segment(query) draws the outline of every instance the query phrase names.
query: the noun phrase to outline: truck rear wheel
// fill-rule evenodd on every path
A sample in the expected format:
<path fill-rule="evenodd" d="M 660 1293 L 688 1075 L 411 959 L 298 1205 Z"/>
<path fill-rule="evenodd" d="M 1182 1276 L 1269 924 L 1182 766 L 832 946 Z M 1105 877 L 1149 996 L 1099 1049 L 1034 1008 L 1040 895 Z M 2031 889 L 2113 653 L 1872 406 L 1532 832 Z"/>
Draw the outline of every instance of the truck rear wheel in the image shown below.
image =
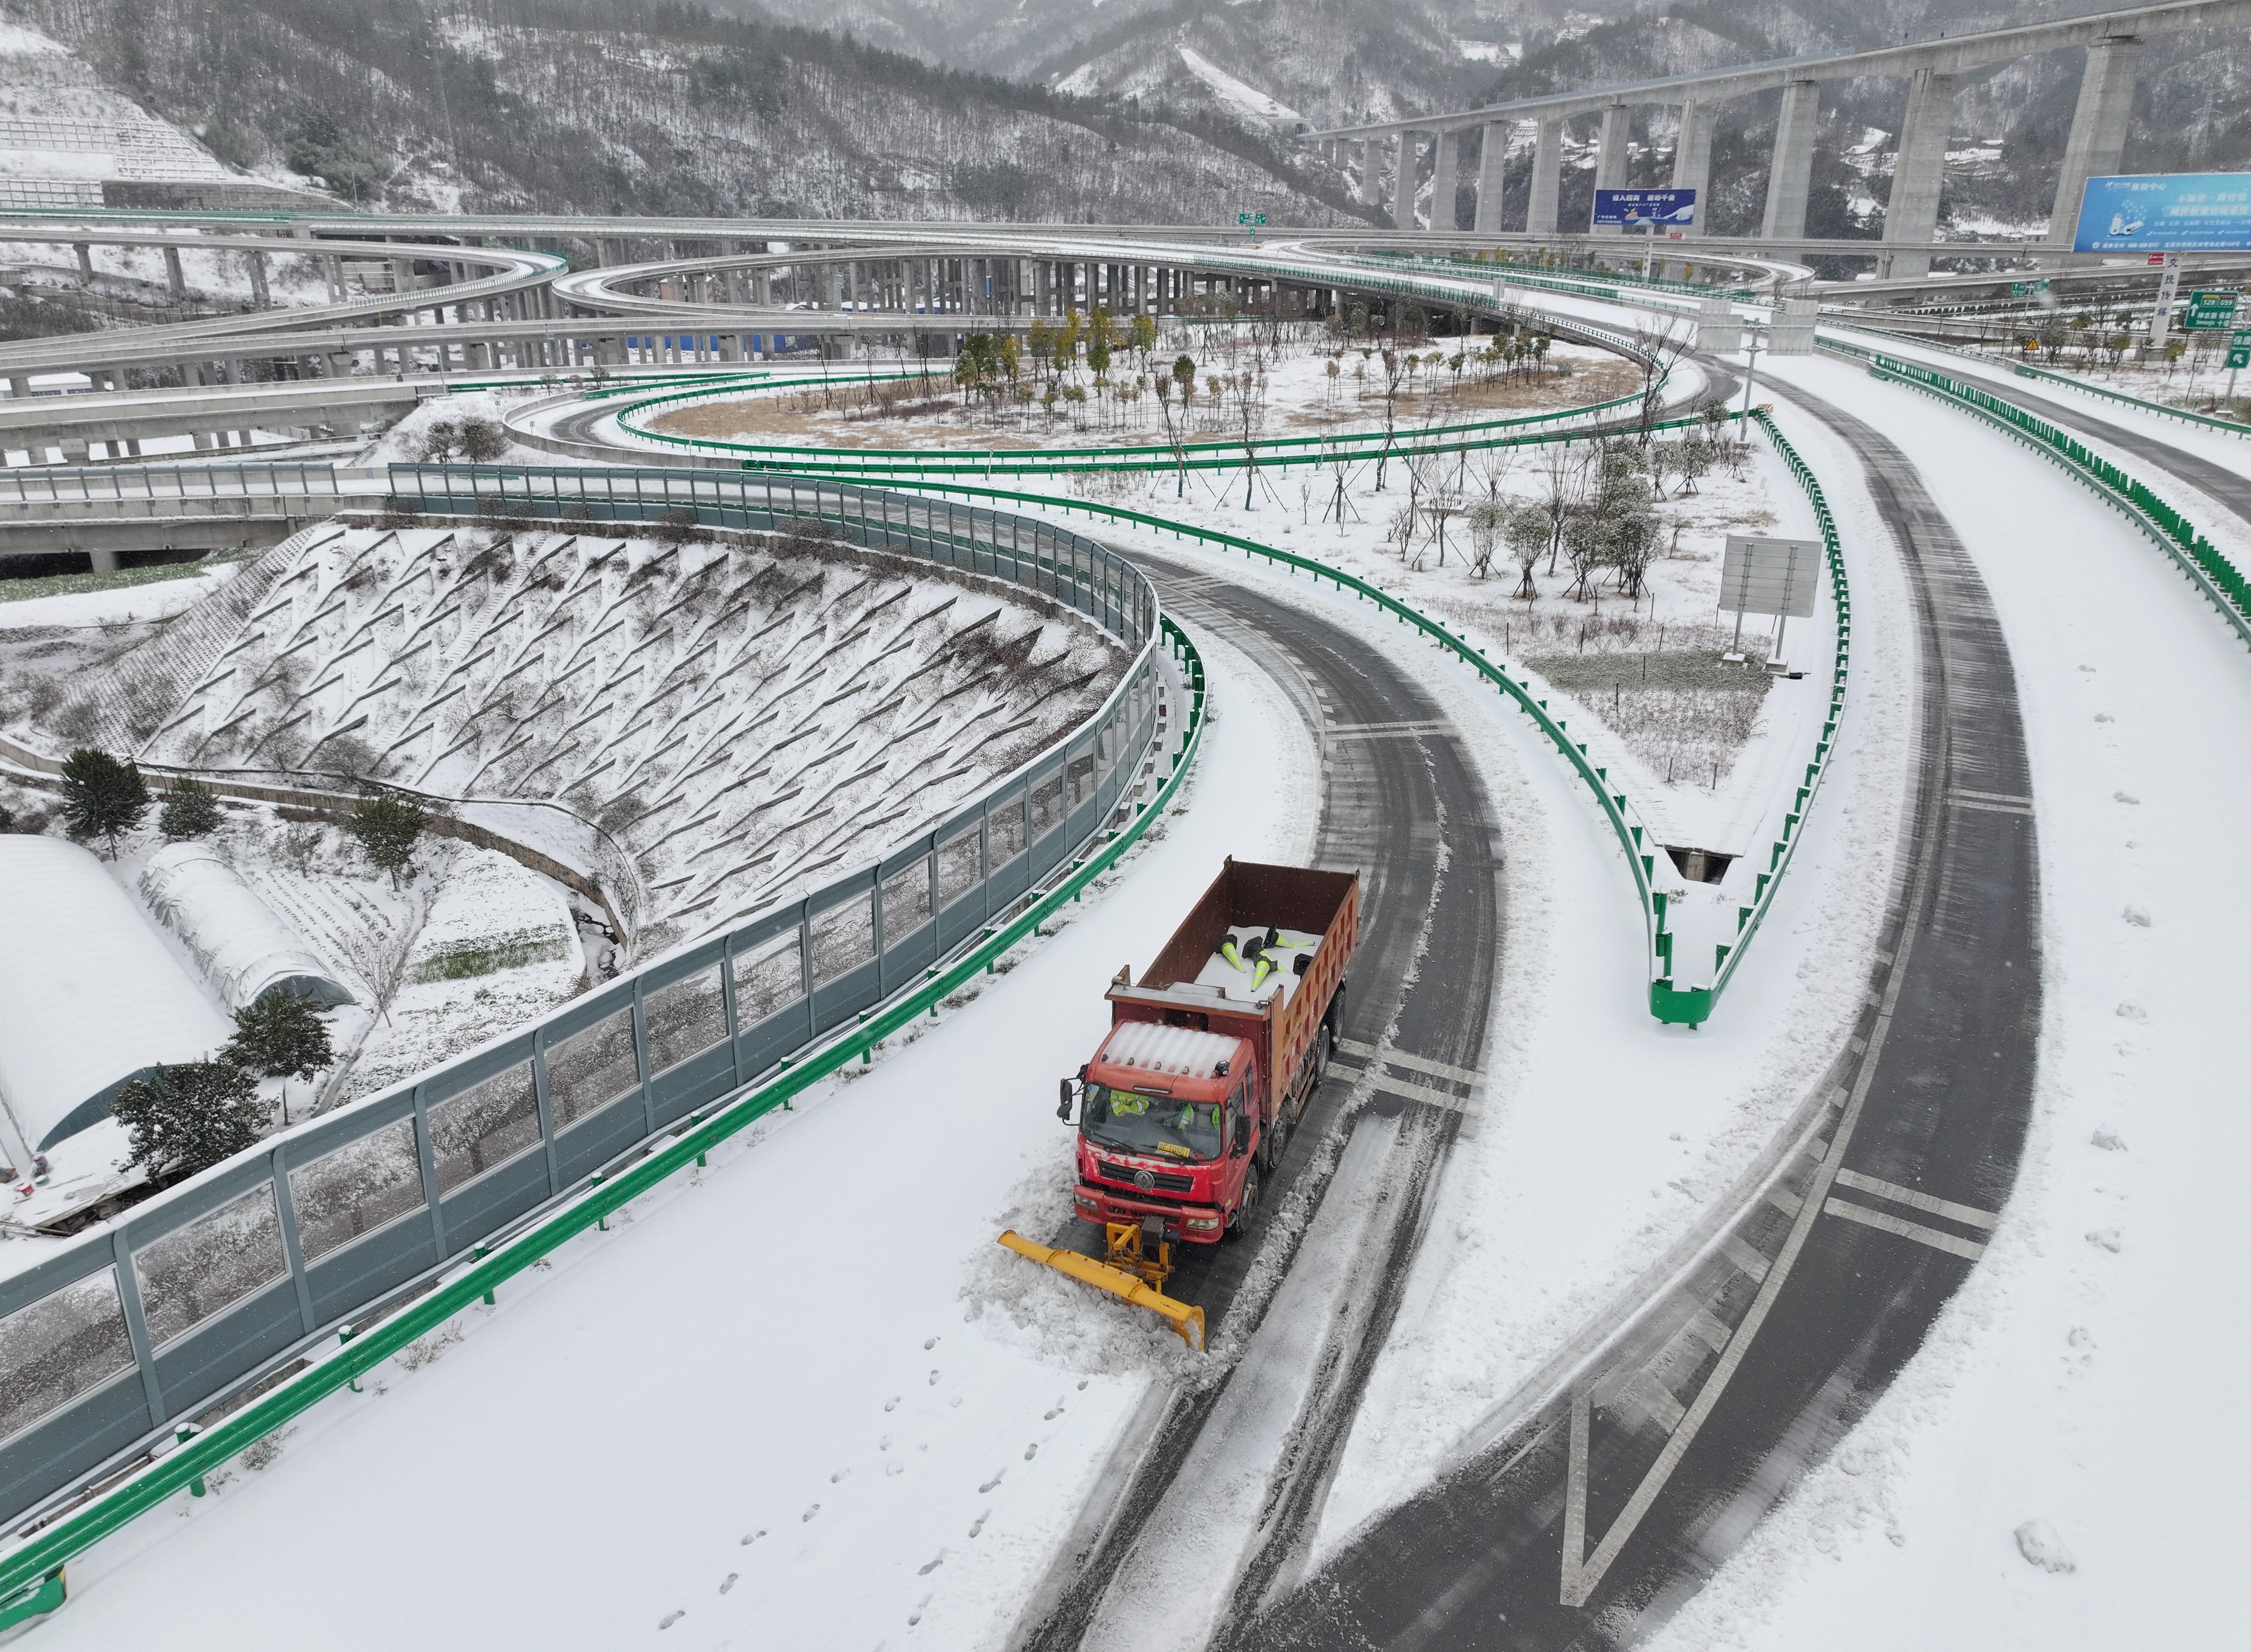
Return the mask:
<path fill-rule="evenodd" d="M 1260 1173 L 1255 1161 L 1247 1168 L 1243 1191 L 1235 1208 L 1229 1216 L 1225 1236 L 1230 1240 L 1240 1238 L 1248 1223 L 1255 1217 L 1261 1185 Z"/>

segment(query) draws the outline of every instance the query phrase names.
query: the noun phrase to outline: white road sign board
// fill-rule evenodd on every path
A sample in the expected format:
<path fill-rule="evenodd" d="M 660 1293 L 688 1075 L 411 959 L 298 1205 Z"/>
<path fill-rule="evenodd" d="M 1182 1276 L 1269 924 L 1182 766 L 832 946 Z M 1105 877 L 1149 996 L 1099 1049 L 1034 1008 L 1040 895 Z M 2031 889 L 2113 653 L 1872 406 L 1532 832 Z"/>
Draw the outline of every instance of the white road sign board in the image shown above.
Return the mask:
<path fill-rule="evenodd" d="M 1814 613 L 1823 549 L 1820 542 L 1759 538 L 1730 535 L 1726 538 L 1719 607 L 1740 613 L 1809 618 Z"/>

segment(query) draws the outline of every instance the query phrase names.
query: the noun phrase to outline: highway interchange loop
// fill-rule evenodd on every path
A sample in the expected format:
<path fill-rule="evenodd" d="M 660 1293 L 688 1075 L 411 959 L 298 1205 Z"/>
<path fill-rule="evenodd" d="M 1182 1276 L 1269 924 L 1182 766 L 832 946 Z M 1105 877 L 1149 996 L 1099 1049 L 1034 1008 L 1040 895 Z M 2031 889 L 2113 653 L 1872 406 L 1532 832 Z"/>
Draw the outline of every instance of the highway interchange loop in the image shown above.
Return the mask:
<path fill-rule="evenodd" d="M 1676 1250 L 1495 1414 L 1436 1482 L 1313 1565 L 1307 1558 L 1322 1499 L 1424 1234 L 1463 1109 L 1364 1085 L 1370 1074 L 1477 1075 L 1509 923 L 1498 870 L 1511 852 L 1507 829 L 1461 748 L 1457 711 L 1345 627 L 1227 577 L 1222 563 L 1126 545 L 1183 625 L 1227 638 L 1272 678 L 1324 753 L 1315 859 L 1367 878 L 1362 955 L 1344 1022 L 1348 1050 L 1301 1129 L 1345 1144 L 1325 1165 L 1394 1192 L 1354 1264 L 1366 1287 L 1311 1353 L 1319 1371 L 1213 1636 L 1223 1647 L 1609 1646 L 1635 1640 L 1707 1579 L 1766 1507 L 1832 1450 L 1903 1365 L 1970 1272 L 2016 1177 L 2030 1113 L 2040 1009 L 2040 884 L 2029 769 L 2009 648 L 1977 566 L 1902 448 L 1849 409 L 1786 385 L 1777 399 L 1849 448 L 1906 571 L 1915 638 L 1915 757 L 1881 937 L 1852 1034 L 1755 1167 Z M 1378 238 L 1304 236 L 1256 249 L 1182 230 L 490 219 L 339 218 L 290 224 L 21 224 L 0 234 L 64 242 L 114 240 L 276 255 L 336 250 L 456 266 L 460 282 L 344 304 L 210 319 L 102 336 L 102 370 L 205 360 L 343 359 L 366 349 L 438 350 L 442 378 L 465 376 L 468 349 L 571 341 L 562 358 L 516 356 L 515 374 L 579 370 L 605 336 L 800 336 L 957 335 L 992 321 L 972 312 L 791 309 L 731 297 L 762 271 L 838 260 L 1002 259 L 1174 266 L 1212 275 L 1396 294 L 1493 314 L 1490 275 L 1412 274 L 1369 256 Z M 1151 1415 L 1072 1538 L 1019 1642 L 1041 1649 L 1125 1642 L 1104 1613 L 1119 1576 L 1163 1559 L 1160 1532 L 1209 1429 L 1237 1402 L 1224 1364 Z M 2070 398 L 2005 384 L 1993 393 L 2133 456 L 2251 520 L 2245 474 Z M 619 432 L 613 405 L 592 401 L 521 432 L 578 465 L 694 464 Z M 1217 1252 L 1182 1283 L 1255 1358 L 1274 1294 L 1249 1288 L 1249 1245 Z M 1511 310 L 1620 347 L 1693 304 L 1652 288 L 1624 305 L 1544 308 L 1541 292 L 1520 288 Z M 566 236 L 600 244 L 758 242 L 760 249 L 567 269 L 558 255 L 494 245 Z M 59 398 L 40 407 L 51 425 L 97 424 L 123 397 L 212 409 L 275 387 L 262 382 Z M 92 363 L 82 338 L 0 344 L 0 376 L 17 380 Z M 1688 1404 L 1635 1414 L 1601 1406 L 1661 1362 Z M 1761 304 L 1805 273 L 1784 261 L 1733 257 L 1743 288 Z M 1730 364 L 1706 359 L 1684 397 L 1732 391 Z M 676 365 L 753 370 L 700 343 Z M 1410 738 L 1336 740 L 1337 729 L 1413 729 Z M 1294 1152 L 1277 1195 L 1313 1172 Z"/>

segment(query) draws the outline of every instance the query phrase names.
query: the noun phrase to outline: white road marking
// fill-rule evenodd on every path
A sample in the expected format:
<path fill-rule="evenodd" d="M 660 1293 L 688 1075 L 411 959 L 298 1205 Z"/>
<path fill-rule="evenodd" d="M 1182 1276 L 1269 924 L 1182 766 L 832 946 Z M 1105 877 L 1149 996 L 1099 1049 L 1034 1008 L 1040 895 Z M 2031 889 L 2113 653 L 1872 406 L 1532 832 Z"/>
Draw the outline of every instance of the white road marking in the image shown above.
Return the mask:
<path fill-rule="evenodd" d="M 1722 1241 L 1721 1252 L 1734 1266 L 1755 1282 L 1763 1282 L 1770 1270 L 1770 1259 L 1735 1235 L 1730 1234 Z"/>
<path fill-rule="evenodd" d="M 1729 1329 L 1700 1303 L 1685 1324 L 1685 1329 L 1704 1344 L 1714 1353 L 1723 1353 L 1732 1334 Z"/>
<path fill-rule="evenodd" d="M 1631 1398 L 1669 1434 L 1677 1428 L 1685 1415 L 1685 1408 L 1674 1395 L 1647 1371 L 1637 1371 L 1621 1390 L 1622 1397 Z"/>
<path fill-rule="evenodd" d="M 1950 799 L 1950 805 L 1956 808 L 2026 817 L 2033 816 L 2033 812 L 2031 808 L 2009 803 L 1982 800 L 1957 792 Z"/>
<path fill-rule="evenodd" d="M 1957 787 L 1953 789 L 1953 795 L 1958 798 L 1971 798 L 1984 802 L 2016 805 L 2029 808 L 2033 800 L 2029 797 L 2012 794 L 2003 794 Z"/>
<path fill-rule="evenodd" d="M 1803 1202 L 1800 1196 L 1783 1188 L 1778 1187 L 1770 1192 L 1767 1201 L 1787 1215 L 1794 1217 L 1798 1214 Z"/>
<path fill-rule="evenodd" d="M 1585 1550 L 1585 1510 L 1588 1483 L 1589 1439 L 1590 1420 L 1589 1395 L 1583 1390 L 1571 1396 L 1567 1490 L 1562 1539 L 1562 1598 L 1567 1604 L 1578 1604 L 1591 1589 L 1591 1582 L 1581 1590 L 1582 1559 Z"/>
<path fill-rule="evenodd" d="M 1833 1136 L 1833 1150 L 1816 1170 L 1807 1199 L 1799 1199 L 1778 1188 L 1768 1197 L 1780 1206 L 1786 1197 L 1797 1207 L 1790 1229 L 1735 1333 L 1673 1434 L 1591 1556 L 1584 1553 L 1583 1400 L 1574 1400 L 1573 1464 L 1579 1489 L 1567 1498 L 1561 1571 L 1561 1604 L 1581 1608 L 1652 1507 L 1741 1365 L 1811 1233 L 1875 1078 L 1918 934 L 1912 922 L 1904 930 L 1883 989 L 1867 1047 Z M 1933 850 L 1926 848 L 1918 866 L 1906 910 L 1919 911 L 1934 873 Z"/>
<path fill-rule="evenodd" d="M 1983 1255 L 1984 1244 L 1968 1240 L 1839 1199 L 1830 1197 L 1825 1203 L 1825 1212 L 1974 1261 Z"/>
<path fill-rule="evenodd" d="M 1474 1096 L 1465 1097 L 1378 1073 L 1369 1081 L 1373 1089 L 1400 1097 L 1420 1102 L 1450 1110 L 1467 1110 L 1475 1100 Z"/>
<path fill-rule="evenodd" d="M 1995 1213 L 1943 1199 L 1844 1168 L 1837 1175 L 1837 1185 L 1959 1222 L 1991 1231 L 1998 1220 Z"/>
<path fill-rule="evenodd" d="M 1325 731 L 1329 737 L 1340 740 L 1418 738 L 1432 736 L 1451 736 L 1453 732 L 1452 724 L 1442 720 L 1427 720 L 1416 722 L 1353 723 L 1331 723 Z"/>
<path fill-rule="evenodd" d="M 1473 1085 L 1482 1081 L 1482 1075 L 1478 1072 L 1395 1050 L 1382 1052 L 1381 1058 L 1386 1064 Z M 1377 1059 L 1378 1053 L 1375 1047 L 1358 1040 L 1340 1038 L 1337 1041 L 1337 1047 L 1350 1054 L 1371 1060 Z"/>

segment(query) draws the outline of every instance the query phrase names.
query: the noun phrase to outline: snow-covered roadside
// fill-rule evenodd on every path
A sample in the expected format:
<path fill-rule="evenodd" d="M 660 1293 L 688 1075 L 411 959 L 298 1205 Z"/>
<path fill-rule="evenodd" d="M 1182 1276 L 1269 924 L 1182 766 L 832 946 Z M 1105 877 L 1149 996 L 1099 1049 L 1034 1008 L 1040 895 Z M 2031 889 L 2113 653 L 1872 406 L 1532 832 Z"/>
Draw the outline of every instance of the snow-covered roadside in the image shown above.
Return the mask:
<path fill-rule="evenodd" d="M 2073 1647 L 2226 1644 L 2241 1632 L 2232 1578 L 2251 1535 L 2232 1474 L 2251 1454 L 2251 1427 L 2239 1406 L 2199 1402 L 2200 1387 L 2241 1365 L 2245 1341 L 2236 1309 L 2251 1283 L 2251 1219 L 2234 1183 L 2251 1141 L 2241 1093 L 2235 957 L 2251 902 L 2220 868 L 2213 835 L 2251 807 L 2251 775 L 2233 756 L 2251 742 L 2251 666 L 2227 631 L 2139 535 L 2058 478 L 2045 460 L 1966 417 L 1940 420 L 1917 391 L 1874 384 L 1842 363 L 1804 363 L 1790 376 L 1875 421 L 1905 449 L 1986 573 L 2014 659 L 2030 750 L 2041 858 L 2046 997 L 2039 1089 L 2022 1173 L 1984 1257 L 1917 1355 L 1829 1463 L 1814 1472 L 1654 1643 L 1672 1652 L 1704 1648 Z"/>
<path fill-rule="evenodd" d="M 567 1282 L 534 1273 L 468 1317 L 461 1346 L 440 1337 L 412 1379 L 396 1368 L 310 1413 L 263 1472 L 233 1469 L 204 1502 L 182 1498 L 72 1566 L 73 1603 L 42 1634 L 59 1647 L 147 1642 L 211 1649 L 291 1642 L 389 1650 L 442 1624 L 448 1643 L 598 1645 L 724 1646 L 990 1645 L 1000 1640 L 1148 1382 L 1185 1355 L 1156 1323 L 1024 1263 L 1004 1296 L 984 1293 L 1000 1227 L 1054 1226 L 1068 1204 L 1070 1135 L 1051 1117 L 1054 1079 L 1082 1061 L 1106 1021 L 1099 988 L 1120 962 L 1150 957 L 1223 855 L 1291 860 L 1308 853 L 1318 765 L 1292 709 L 1255 667 L 1216 638 L 1205 646 L 1216 715 L 1184 806 L 1100 896 L 968 1004 L 856 1079 L 828 1083 L 555 1259 Z"/>
<path fill-rule="evenodd" d="M 2251 438 L 2209 429 L 2082 391 L 2066 383 L 2017 377 L 2006 364 L 1874 337 L 1863 332 L 1839 335 L 1854 343 L 1925 365 L 1968 384 L 2005 393 L 2018 392 L 2078 410 L 2089 418 L 2151 439 L 2240 474 L 2251 467 Z M 2181 477 L 2157 471 L 2146 458 L 2074 429 L 2073 437 L 2150 486 L 2192 518 L 2205 533 L 2241 563 L 2251 553 L 2251 529 L 2226 506 Z"/>
<path fill-rule="evenodd" d="M 1698 1032 L 1659 1026 L 1646 1013 L 1641 929 L 1611 836 L 1581 784 L 1528 722 L 1500 710 L 1500 698 L 1436 649 L 1401 648 L 1402 632 L 1368 607 L 1235 556 L 1210 554 L 1214 570 L 1351 627 L 1415 674 L 1456 718 L 1497 807 L 1508 909 L 1483 1100 L 1446 1172 L 1440 1202 L 1391 1338 L 1361 1406 L 1321 1527 L 1325 1545 L 1428 1479 L 1458 1441 L 1672 1247 L 1763 1146 L 1837 1050 L 1867 970 L 1899 826 L 1912 701 L 1912 635 L 1898 562 L 1848 454 L 1810 421 L 1783 414 L 1783 429 L 1824 480 L 1840 520 L 1861 620 L 1853 700 L 1821 806 L 1812 814 L 1787 888 L 1714 1020 Z M 1135 531 L 1098 522 L 1104 538 L 1131 544 Z M 1181 556 L 1179 542 L 1147 536 L 1151 548 Z"/>
<path fill-rule="evenodd" d="M 238 562 L 220 562 L 177 567 L 142 584 L 9 600 L 6 583 L 0 583 L 0 631 L 45 627 L 81 628 L 164 619 L 198 603 L 238 570 Z"/>

